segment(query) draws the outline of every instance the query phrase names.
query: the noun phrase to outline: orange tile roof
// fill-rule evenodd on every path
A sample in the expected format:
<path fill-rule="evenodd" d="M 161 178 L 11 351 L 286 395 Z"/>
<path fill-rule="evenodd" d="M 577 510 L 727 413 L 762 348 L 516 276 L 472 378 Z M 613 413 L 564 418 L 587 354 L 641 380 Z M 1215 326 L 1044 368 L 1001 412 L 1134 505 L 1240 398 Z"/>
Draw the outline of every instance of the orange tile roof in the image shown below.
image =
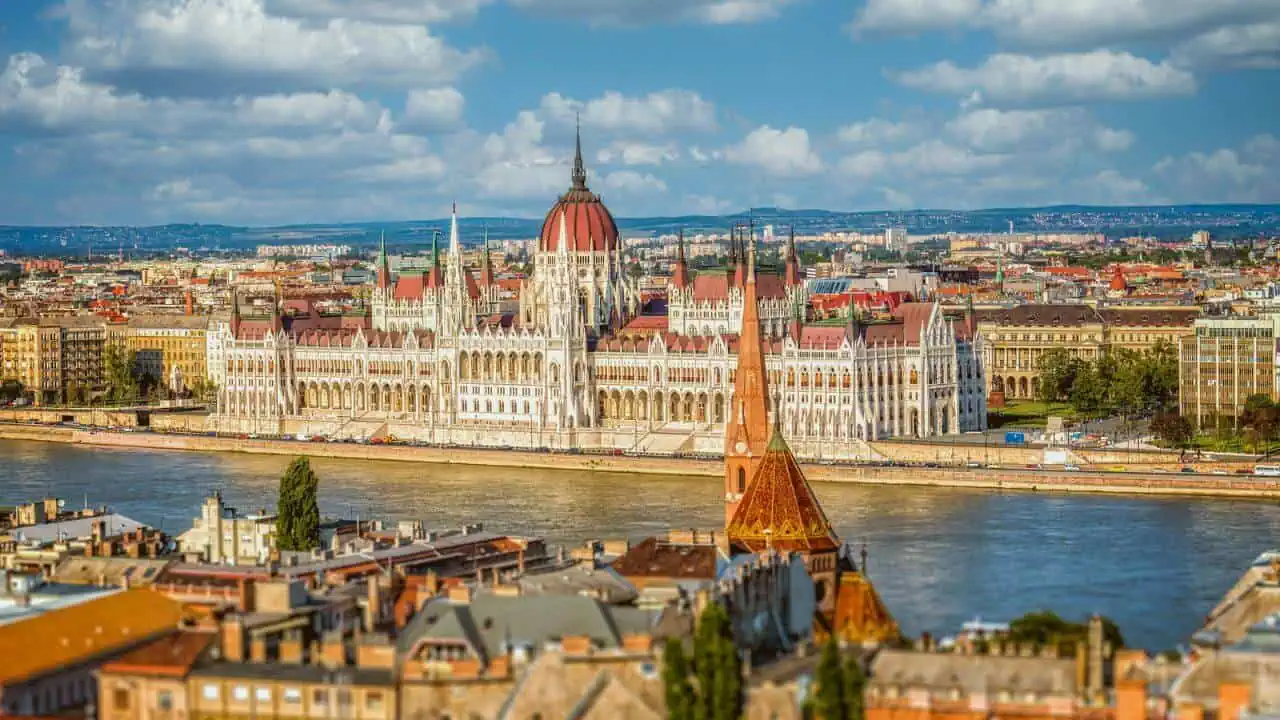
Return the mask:
<path fill-rule="evenodd" d="M 779 430 L 775 427 L 765 453 L 726 529 L 731 544 L 751 552 L 759 552 L 771 547 L 781 551 L 828 552 L 838 550 L 838 540 L 817 498 Z"/>
<path fill-rule="evenodd" d="M 95 600 L 0 626 L 0 648 L 22 648 L 24 652 L 8 652 L 0 664 L 0 685 L 16 682 L 129 648 L 168 630 L 176 630 L 184 614 L 183 604 L 150 589 L 132 589 Z"/>
<path fill-rule="evenodd" d="M 129 651 L 120 657 L 102 666 L 101 672 L 137 675 L 185 677 L 196 661 L 214 639 L 213 633 L 203 632 L 175 632 Z"/>

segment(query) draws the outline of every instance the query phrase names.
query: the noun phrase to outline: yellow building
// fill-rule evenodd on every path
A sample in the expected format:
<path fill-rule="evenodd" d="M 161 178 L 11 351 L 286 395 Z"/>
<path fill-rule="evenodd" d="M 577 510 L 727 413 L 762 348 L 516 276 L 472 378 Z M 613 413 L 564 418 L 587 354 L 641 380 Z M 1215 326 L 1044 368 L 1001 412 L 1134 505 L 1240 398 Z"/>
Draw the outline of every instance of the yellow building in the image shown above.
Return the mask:
<path fill-rule="evenodd" d="M 32 318 L 6 319 L 0 329 L 0 342 L 4 365 L 1 381 L 18 381 L 36 404 L 57 401 L 62 389 L 61 348 L 61 328 L 56 324 L 46 324 Z"/>
<path fill-rule="evenodd" d="M 145 315 L 130 318 L 125 338 L 127 349 L 135 353 L 139 370 L 174 392 L 192 388 L 197 379 L 207 379 L 206 349 L 207 318 L 202 316 L 170 315 Z"/>
<path fill-rule="evenodd" d="M 1005 399 L 1035 399 L 1040 359 L 1047 352 L 1060 348 L 1082 360 L 1091 361 L 1103 354 L 1119 349 L 1147 352 L 1163 340 L 1176 348 L 1180 339 L 1191 334 L 1200 309 L 1192 307 L 1143 307 L 1139 306 L 1098 308 L 1082 304 L 1028 304 L 1009 308 L 978 310 L 978 328 L 985 341 L 987 394 L 1001 393 Z"/>
<path fill-rule="evenodd" d="M 1202 318 L 1195 323 L 1194 334 L 1183 338 L 1179 346 L 1179 412 L 1198 428 L 1212 428 L 1219 422 L 1236 426 L 1248 398 L 1259 393 L 1274 400 L 1280 397 L 1280 376 L 1277 372 L 1278 339 L 1280 335 L 1280 316 L 1272 315 L 1259 318 Z"/>

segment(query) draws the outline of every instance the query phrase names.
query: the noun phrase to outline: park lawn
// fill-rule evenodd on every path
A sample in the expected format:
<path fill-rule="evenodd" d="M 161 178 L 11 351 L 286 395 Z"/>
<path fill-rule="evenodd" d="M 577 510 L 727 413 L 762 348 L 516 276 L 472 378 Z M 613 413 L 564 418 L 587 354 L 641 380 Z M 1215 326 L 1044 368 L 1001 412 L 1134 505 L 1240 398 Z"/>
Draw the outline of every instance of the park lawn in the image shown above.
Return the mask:
<path fill-rule="evenodd" d="M 1210 434 L 1197 435 L 1192 442 L 1191 449 L 1207 452 L 1253 454 L 1265 454 L 1268 449 L 1265 443 L 1260 443 L 1256 449 L 1254 445 L 1245 434 L 1227 436 Z M 1280 442 L 1272 442 L 1269 449 L 1272 453 L 1280 452 Z M 1156 438 L 1153 444 L 1168 448 L 1168 444 Z"/>
<path fill-rule="evenodd" d="M 992 428 L 1006 427 L 1045 428 L 1048 416 L 1060 416 L 1069 421 L 1074 419 L 1076 412 L 1066 403 L 1047 403 L 1036 401 L 1015 401 L 1006 404 L 1004 408 L 990 409 L 988 426 Z"/>

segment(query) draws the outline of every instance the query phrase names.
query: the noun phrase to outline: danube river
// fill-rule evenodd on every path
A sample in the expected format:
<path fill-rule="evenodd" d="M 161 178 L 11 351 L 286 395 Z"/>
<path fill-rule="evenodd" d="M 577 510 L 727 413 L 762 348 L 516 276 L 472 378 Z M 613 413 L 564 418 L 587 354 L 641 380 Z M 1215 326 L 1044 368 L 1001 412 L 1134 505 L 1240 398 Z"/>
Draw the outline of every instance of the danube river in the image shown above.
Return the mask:
<path fill-rule="evenodd" d="M 1184 641 L 1258 553 L 1276 545 L 1280 505 L 1263 501 L 1129 498 L 1116 496 L 1011 493 L 819 483 L 815 487 L 832 522 L 845 541 L 868 547 L 870 576 L 907 633 L 950 633 L 966 619 L 1006 620 L 1028 610 L 1048 608 L 1074 619 L 1096 611 L 1116 618 L 1130 643 L 1159 651 Z M 639 539 L 669 528 L 712 528 L 723 522 L 718 481 L 711 479 L 317 459 L 322 513 L 335 516 L 390 519 L 419 518 L 434 529 L 480 520 L 496 531 L 539 535 L 559 544 L 575 545 L 584 540 L 623 537 Z M 11 504 L 53 494 L 73 505 L 106 503 L 119 512 L 176 534 L 189 527 L 203 497 L 219 488 L 228 502 L 247 512 L 272 505 L 285 457 L 87 448 L 60 444 L 0 440 L 0 504 Z"/>

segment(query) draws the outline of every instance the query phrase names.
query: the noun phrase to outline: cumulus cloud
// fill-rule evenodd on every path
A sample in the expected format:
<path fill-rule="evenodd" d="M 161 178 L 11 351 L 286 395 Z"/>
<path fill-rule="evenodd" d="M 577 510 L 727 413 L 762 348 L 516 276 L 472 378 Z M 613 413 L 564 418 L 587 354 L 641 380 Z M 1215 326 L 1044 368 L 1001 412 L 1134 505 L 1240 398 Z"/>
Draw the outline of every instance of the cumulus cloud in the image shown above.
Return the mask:
<path fill-rule="evenodd" d="M 427 89 L 414 89 L 407 94 L 402 122 L 404 127 L 425 132 L 454 129 L 462 126 L 465 101 L 462 93 L 452 87 Z"/>
<path fill-rule="evenodd" d="M 1280 68 L 1280 9 L 1275 22 L 1263 22 L 1219 28 L 1193 38 L 1174 47 L 1171 57 L 1173 62 L 1183 66 L 1194 66 L 1218 69 L 1271 69 Z"/>
<path fill-rule="evenodd" d="M 488 58 L 487 49 L 460 50 L 447 44 L 422 25 L 377 23 L 339 18 L 319 22 L 268 14 L 262 0 L 119 0 L 106 5 L 83 0 L 68 0 L 63 10 L 70 34 L 68 50 L 76 61 L 122 85 L 144 89 L 163 89 L 165 94 L 190 93 L 212 94 L 285 87 L 325 89 L 362 85 L 409 87 L 448 83 Z"/>
<path fill-rule="evenodd" d="M 960 67 L 949 61 L 898 74 L 895 78 L 903 84 L 918 89 L 967 97 L 971 104 L 1071 103 L 1102 100 L 1129 100 L 1195 93 L 1196 81 L 1190 73 L 1165 62 L 1158 63 L 1124 52 L 1097 50 L 1089 52 L 1053 55 L 1040 57 L 1002 53 L 991 56 L 978 66 L 970 68 Z"/>
<path fill-rule="evenodd" d="M 1229 26 L 1242 26 L 1276 20 L 1280 11 L 1273 0 L 1112 0 L 892 0 L 869 0 L 856 15 L 851 27 L 858 34 L 883 33 L 914 33 L 955 28 L 988 29 L 1004 39 L 1029 46 L 1063 48 L 1093 48 L 1145 41 L 1180 42 Z"/>
<path fill-rule="evenodd" d="M 644 142 L 626 141 L 618 141 L 598 151 L 597 160 L 604 164 L 619 163 L 630 166 L 643 165 L 660 165 L 678 160 L 680 156 L 674 143 L 653 144 Z"/>
<path fill-rule="evenodd" d="M 606 174 L 603 180 L 604 187 L 613 190 L 617 190 L 627 194 L 665 193 L 668 189 L 665 182 L 651 174 L 627 170 L 620 170 Z"/>
<path fill-rule="evenodd" d="M 879 118 L 873 118 L 868 120 L 857 122 L 843 126 L 837 132 L 837 138 L 844 144 L 854 146 L 866 146 L 896 143 L 914 136 L 918 129 L 915 124 L 907 122 L 895 122 Z"/>
<path fill-rule="evenodd" d="M 713 132 L 717 127 L 715 106 L 694 92 L 676 89 L 653 92 L 641 97 L 629 97 L 615 91 L 606 92 L 600 97 L 586 101 L 579 101 L 553 92 L 544 96 L 540 102 L 539 113 L 549 120 L 563 127 L 572 127 L 580 115 L 583 126 L 593 131 L 651 136 L 677 132 Z"/>
<path fill-rule="evenodd" d="M 1031 149 L 1042 151 L 1057 148 L 1064 152 L 1076 151 L 1087 145 L 1110 153 L 1125 150 L 1134 142 L 1134 135 L 1129 131 L 1102 126 L 1086 111 L 1079 108 L 1025 109 L 1003 110 L 991 108 L 981 108 L 962 112 L 944 125 L 946 134 L 970 148 L 983 152 L 998 152 Z"/>
<path fill-rule="evenodd" d="M 473 18 L 481 6 L 489 4 L 492 0 L 265 0 L 265 9 L 272 14 L 313 19 L 352 19 L 383 23 L 428 24 Z"/>
<path fill-rule="evenodd" d="M 1195 151 L 1182 156 L 1168 156 L 1159 161 L 1154 168 L 1155 173 L 1163 183 L 1172 199 L 1177 202 L 1250 202 L 1269 203 L 1280 202 L 1280 175 L 1275 174 L 1275 168 L 1280 165 L 1280 142 L 1274 135 L 1262 134 L 1252 138 L 1241 148 L 1221 148 L 1210 151 Z"/>
<path fill-rule="evenodd" d="M 773 175 L 785 177 L 811 174 L 822 170 L 822 162 L 811 146 L 807 131 L 794 126 L 779 130 L 766 125 L 753 130 L 738 144 L 728 148 L 723 152 L 726 159 L 734 163 L 757 167 Z"/>
<path fill-rule="evenodd" d="M 795 0 L 512 0 L 512 4 L 531 13 L 582 20 L 594 25 L 645 25 L 659 23 L 682 23 L 723 25 L 753 23 L 777 17 L 785 6 Z"/>

